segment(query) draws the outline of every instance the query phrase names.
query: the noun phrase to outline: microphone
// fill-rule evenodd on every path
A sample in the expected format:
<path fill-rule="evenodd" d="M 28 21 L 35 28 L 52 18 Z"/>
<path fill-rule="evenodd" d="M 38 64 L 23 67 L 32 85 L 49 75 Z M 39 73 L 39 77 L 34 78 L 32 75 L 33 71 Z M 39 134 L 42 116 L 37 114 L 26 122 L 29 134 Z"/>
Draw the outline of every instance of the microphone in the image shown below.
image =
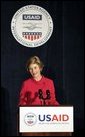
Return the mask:
<path fill-rule="evenodd" d="M 47 98 L 48 99 L 50 99 L 51 98 L 50 94 L 50 90 L 46 90 Z"/>
<path fill-rule="evenodd" d="M 43 100 L 43 104 L 45 107 L 46 103 L 46 99 L 47 100 L 51 98 L 50 94 L 50 90 L 46 90 L 46 97 L 43 96 L 43 94 L 42 89 L 39 89 L 38 92 L 39 99 L 42 99 Z"/>
<path fill-rule="evenodd" d="M 43 99 L 43 93 L 41 89 L 38 90 L 39 99 Z"/>

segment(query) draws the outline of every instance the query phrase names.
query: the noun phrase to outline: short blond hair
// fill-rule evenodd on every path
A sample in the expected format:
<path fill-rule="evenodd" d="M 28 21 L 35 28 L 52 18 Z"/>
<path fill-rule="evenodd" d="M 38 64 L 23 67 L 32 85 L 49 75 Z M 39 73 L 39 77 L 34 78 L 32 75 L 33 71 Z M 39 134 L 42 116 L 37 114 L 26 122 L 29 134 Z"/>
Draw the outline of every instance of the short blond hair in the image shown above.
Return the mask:
<path fill-rule="evenodd" d="M 29 70 L 29 66 L 32 64 L 37 64 L 42 70 L 44 66 L 44 64 L 43 63 L 38 56 L 34 56 L 30 57 L 27 61 L 26 66 L 27 72 Z"/>

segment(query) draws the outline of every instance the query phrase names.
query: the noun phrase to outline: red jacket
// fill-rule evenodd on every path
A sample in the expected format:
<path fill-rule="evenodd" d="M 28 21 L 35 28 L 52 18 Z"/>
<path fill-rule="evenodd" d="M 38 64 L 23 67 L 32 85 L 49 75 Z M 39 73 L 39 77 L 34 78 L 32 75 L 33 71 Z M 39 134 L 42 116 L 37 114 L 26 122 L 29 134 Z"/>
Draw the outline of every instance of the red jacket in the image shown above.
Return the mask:
<path fill-rule="evenodd" d="M 32 78 L 30 78 L 24 81 L 22 85 L 21 92 L 20 91 L 19 105 L 21 106 L 25 105 L 26 106 L 32 105 L 37 106 L 46 105 L 50 105 L 48 106 L 53 105 L 53 106 L 55 105 L 59 105 L 59 104 L 56 100 L 55 96 L 55 92 L 54 85 L 52 80 L 47 78 L 43 76 L 41 80 L 39 81 L 37 81 Z M 41 99 L 39 96 L 40 94 L 39 89 L 41 89 L 43 94 L 42 95 Z M 49 90 L 50 94 L 47 99 L 47 91 L 45 90 Z"/>

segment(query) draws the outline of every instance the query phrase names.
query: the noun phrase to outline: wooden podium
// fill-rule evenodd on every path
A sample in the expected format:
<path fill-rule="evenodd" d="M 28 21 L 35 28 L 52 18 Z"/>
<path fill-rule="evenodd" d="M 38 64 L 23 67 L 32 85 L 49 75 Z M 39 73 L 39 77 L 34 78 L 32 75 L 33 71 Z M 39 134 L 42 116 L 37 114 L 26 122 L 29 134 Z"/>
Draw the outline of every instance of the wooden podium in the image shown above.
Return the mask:
<path fill-rule="evenodd" d="M 19 116 L 21 115 L 18 115 L 18 129 L 17 136 L 72 136 L 72 132 L 69 132 L 67 129 L 65 133 L 65 131 L 63 132 L 55 131 L 57 132 L 51 132 L 49 129 L 47 133 L 47 129 L 45 132 L 39 132 L 38 130 L 33 132 L 32 131 L 28 132 L 29 128 L 26 133 L 26 130 L 25 132 L 21 132 L 19 133 L 20 128 L 19 130 L 19 123 L 20 119 Z M 64 107 L 65 107 L 65 106 L 64 105 Z M 62 129 L 62 131 L 63 131 L 63 130 Z"/>
<path fill-rule="evenodd" d="M 43 133 L 36 132 L 38 133 L 22 133 L 18 136 L 72 136 L 72 133 L 70 132 L 53 132 L 55 133 L 47 132 L 49 133 L 45 132 L 47 133 L 41 132 Z"/>

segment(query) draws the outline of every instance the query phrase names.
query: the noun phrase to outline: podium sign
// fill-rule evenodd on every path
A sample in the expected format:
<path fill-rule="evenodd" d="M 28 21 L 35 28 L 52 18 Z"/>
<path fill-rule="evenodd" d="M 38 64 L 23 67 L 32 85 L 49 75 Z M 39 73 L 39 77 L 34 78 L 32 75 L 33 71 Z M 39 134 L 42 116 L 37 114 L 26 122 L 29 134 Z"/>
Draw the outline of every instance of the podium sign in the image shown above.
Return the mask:
<path fill-rule="evenodd" d="M 68 107 L 69 106 L 64 107 L 60 106 L 57 107 L 53 106 L 52 107 L 46 106 L 42 107 L 38 106 L 40 107 L 20 107 L 19 110 L 19 131 L 20 133 L 31 132 L 73 132 L 73 108 L 72 106 Z"/>

